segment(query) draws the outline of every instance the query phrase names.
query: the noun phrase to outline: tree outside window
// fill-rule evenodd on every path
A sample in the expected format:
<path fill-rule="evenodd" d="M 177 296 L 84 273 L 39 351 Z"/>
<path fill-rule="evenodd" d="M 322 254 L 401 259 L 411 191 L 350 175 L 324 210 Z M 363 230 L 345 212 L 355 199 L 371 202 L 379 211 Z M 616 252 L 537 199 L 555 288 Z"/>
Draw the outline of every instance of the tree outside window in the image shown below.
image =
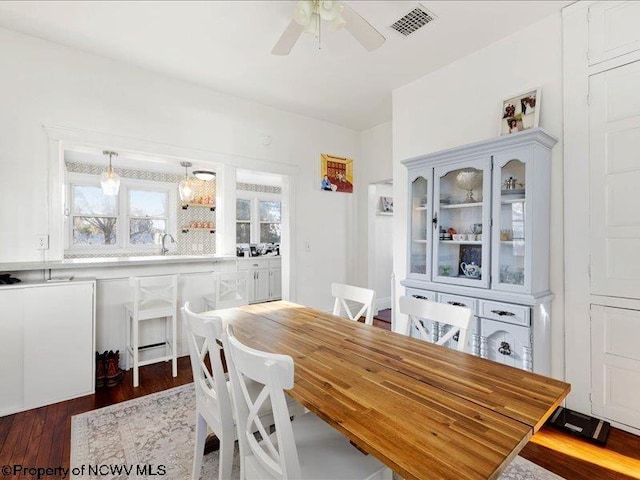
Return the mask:
<path fill-rule="evenodd" d="M 281 238 L 281 202 L 277 201 L 259 201 L 260 226 L 259 239 L 260 243 L 279 243 Z"/>

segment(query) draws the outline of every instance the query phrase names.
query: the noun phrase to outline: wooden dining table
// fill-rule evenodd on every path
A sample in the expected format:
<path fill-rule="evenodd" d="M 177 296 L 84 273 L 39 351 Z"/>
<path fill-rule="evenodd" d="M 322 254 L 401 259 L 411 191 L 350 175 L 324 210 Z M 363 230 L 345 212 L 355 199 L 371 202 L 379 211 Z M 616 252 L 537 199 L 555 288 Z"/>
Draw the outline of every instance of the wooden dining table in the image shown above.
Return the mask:
<path fill-rule="evenodd" d="M 570 385 L 561 381 L 511 367 L 303 306 L 283 301 L 278 301 L 213 311 L 234 327 L 234 333 L 240 341 L 253 348 L 291 356 L 294 361 L 294 386 L 289 395 L 350 439 L 359 449 L 374 456 L 405 479 L 496 479 L 571 390 Z"/>

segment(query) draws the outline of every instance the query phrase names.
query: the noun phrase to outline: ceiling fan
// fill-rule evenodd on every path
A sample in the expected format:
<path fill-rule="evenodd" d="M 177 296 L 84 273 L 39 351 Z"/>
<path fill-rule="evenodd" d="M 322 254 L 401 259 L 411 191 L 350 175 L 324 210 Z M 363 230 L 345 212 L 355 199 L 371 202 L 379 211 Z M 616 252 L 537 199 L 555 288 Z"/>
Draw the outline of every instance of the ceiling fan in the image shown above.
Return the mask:
<path fill-rule="evenodd" d="M 319 38 L 322 21 L 331 22 L 332 29 L 336 30 L 343 27 L 368 51 L 374 50 L 382 45 L 386 39 L 372 26 L 349 6 L 342 2 L 327 0 L 301 0 L 296 5 L 293 18 L 270 53 L 277 55 L 288 55 L 300 36 L 304 32 L 312 34 Z"/>

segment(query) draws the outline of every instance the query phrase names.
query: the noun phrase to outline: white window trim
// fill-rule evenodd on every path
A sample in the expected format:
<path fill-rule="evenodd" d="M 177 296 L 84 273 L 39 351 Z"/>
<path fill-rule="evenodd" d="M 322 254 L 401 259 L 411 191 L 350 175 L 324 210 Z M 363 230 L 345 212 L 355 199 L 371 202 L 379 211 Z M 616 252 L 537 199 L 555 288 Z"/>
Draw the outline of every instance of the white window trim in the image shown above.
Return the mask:
<path fill-rule="evenodd" d="M 168 193 L 168 201 L 167 232 L 177 239 L 177 213 L 178 207 L 177 187 L 174 183 L 125 178 L 121 178 L 120 188 L 118 196 L 118 210 L 117 241 L 115 245 L 72 245 L 73 227 L 71 208 L 71 185 L 87 185 L 100 187 L 99 175 L 85 174 L 69 172 L 67 177 L 65 215 L 65 254 L 87 254 L 91 253 L 130 254 L 151 253 L 160 250 L 160 245 L 134 245 L 129 243 L 129 190 L 141 190 L 162 191 Z"/>
<path fill-rule="evenodd" d="M 260 230 L 259 203 L 261 201 L 273 201 L 280 202 L 281 206 L 281 219 L 280 224 L 282 229 L 282 195 L 262 192 L 255 192 L 242 190 L 238 190 L 236 194 L 236 199 L 249 200 L 251 203 L 250 210 L 251 214 L 250 227 L 250 244 L 254 244 L 265 243 L 259 241 Z M 236 224 L 244 221 L 238 221 L 236 216 Z M 248 244 L 240 244 L 244 246 Z"/>

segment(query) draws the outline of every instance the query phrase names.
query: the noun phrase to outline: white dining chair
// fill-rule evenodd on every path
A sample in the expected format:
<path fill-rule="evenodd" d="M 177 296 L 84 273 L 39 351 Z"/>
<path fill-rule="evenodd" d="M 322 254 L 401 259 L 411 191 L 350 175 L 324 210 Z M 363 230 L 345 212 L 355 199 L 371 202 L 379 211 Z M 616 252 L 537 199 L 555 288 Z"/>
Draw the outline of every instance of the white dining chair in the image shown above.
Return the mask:
<path fill-rule="evenodd" d="M 219 467 L 219 480 L 231 478 L 234 444 L 237 437 L 232 406 L 231 388 L 224 371 L 221 355 L 222 347 L 223 322 L 221 318 L 207 313 L 196 313 L 192 311 L 190 303 L 186 302 L 182 309 L 185 340 L 188 346 L 193 375 L 196 398 L 196 436 L 192 474 L 192 480 L 198 480 L 200 476 L 208 425 L 220 440 Z M 273 415 L 268 405 L 258 412 L 260 420 L 268 426 L 273 424 Z M 287 396 L 287 402 L 294 415 L 304 412 L 304 408 Z M 252 383 L 247 386 L 251 397 L 256 398 L 261 388 L 260 384 Z"/>
<path fill-rule="evenodd" d="M 292 421 L 286 402 L 285 391 L 294 387 L 294 364 L 291 356 L 274 354 L 255 350 L 244 345 L 234 337 L 232 328 L 227 327 L 227 334 L 223 339 L 235 401 L 234 406 L 236 414 L 240 455 L 240 480 L 277 479 L 346 479 L 391 480 L 392 472 L 371 455 L 365 455 L 349 443 L 348 439 L 311 412 L 295 416 Z M 271 404 L 274 416 L 275 432 L 269 435 L 268 428 L 256 414 L 266 404 Z M 257 397 L 251 397 L 248 386 L 249 382 L 256 382 L 264 386 Z M 259 441 L 253 434 L 254 425 L 262 437 Z"/>
<path fill-rule="evenodd" d="M 411 328 L 415 327 L 419 333 L 421 339 L 427 341 L 431 341 L 431 336 L 427 331 L 423 322 L 425 320 L 449 325 L 451 328 L 441 337 L 435 343 L 439 345 L 445 345 L 458 333 L 457 348 L 460 351 L 465 351 L 467 343 L 466 338 L 472 316 L 472 312 L 469 308 L 434 302 L 429 300 L 416 298 L 409 296 L 404 296 L 399 298 L 399 313 L 408 315 L 409 320 L 405 334 L 410 336 Z"/>
<path fill-rule="evenodd" d="M 228 272 L 212 272 L 212 276 L 214 281 L 214 292 L 203 297 L 206 310 L 229 308 L 240 306 L 248 304 L 249 294 L 249 271 L 230 271 Z"/>
<path fill-rule="evenodd" d="M 364 315 L 366 325 L 373 325 L 373 320 L 375 301 L 375 291 L 368 289 L 344 284 L 332 283 L 331 286 L 332 295 L 335 299 L 333 311 L 333 315 L 341 316 L 341 311 L 343 308 L 349 319 L 356 321 Z M 349 305 L 347 302 L 355 302 L 362 305 L 354 316 Z"/>
<path fill-rule="evenodd" d="M 126 320 L 126 342 L 127 350 L 132 359 L 133 377 L 133 387 L 139 387 L 139 367 L 153 363 L 172 360 L 172 376 L 177 377 L 177 291 L 178 275 L 162 275 L 160 276 L 138 277 L 130 277 L 129 282 L 133 290 L 133 301 L 125 304 Z M 140 326 L 142 322 L 157 318 L 164 318 L 166 322 L 165 329 L 165 340 L 159 344 L 153 344 L 152 347 L 165 345 L 165 355 L 140 361 L 140 350 L 150 348 L 140 344 Z"/>

